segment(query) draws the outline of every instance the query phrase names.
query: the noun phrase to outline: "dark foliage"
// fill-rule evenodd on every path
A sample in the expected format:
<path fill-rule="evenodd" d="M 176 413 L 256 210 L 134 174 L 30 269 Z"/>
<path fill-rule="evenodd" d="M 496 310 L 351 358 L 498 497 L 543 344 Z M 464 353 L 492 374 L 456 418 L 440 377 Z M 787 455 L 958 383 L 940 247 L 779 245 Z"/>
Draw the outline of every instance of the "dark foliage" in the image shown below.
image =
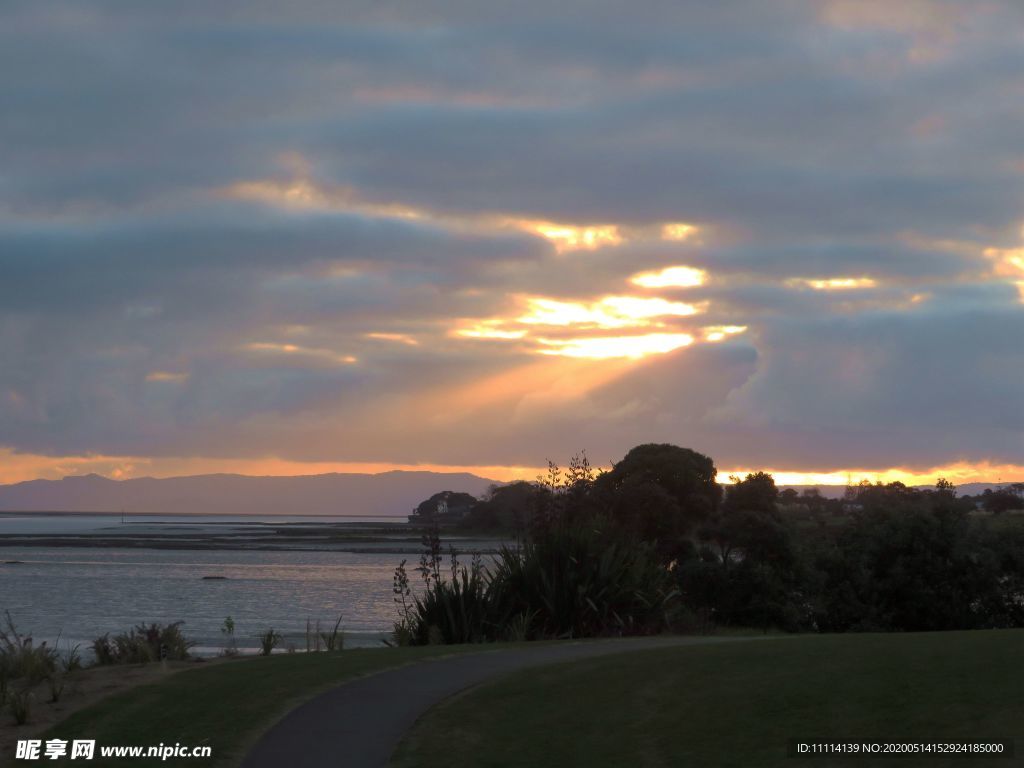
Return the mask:
<path fill-rule="evenodd" d="M 694 617 L 703 630 L 725 625 L 794 631 L 881 631 L 1024 627 L 1024 525 L 995 527 L 976 518 L 978 504 L 997 515 L 1019 504 L 1024 485 L 974 498 L 958 498 L 954 485 L 942 479 L 929 491 L 894 483 L 851 486 L 842 499 L 827 499 L 815 490 L 779 492 L 770 474 L 756 471 L 721 490 L 712 459 L 682 447 L 650 444 L 636 447 L 607 473 L 594 473 L 584 454 L 573 458 L 565 471 L 554 465 L 536 484 L 518 483 L 495 490 L 471 513 L 476 522 L 517 532 L 517 547 L 503 550 L 493 563 L 463 568 L 452 558 L 450 577 L 443 577 L 439 539 L 426 537 L 427 551 L 418 569 L 426 585 L 421 598 L 412 598 L 403 564 L 396 574 L 395 593 L 402 610 L 395 640 L 418 643 L 635 634 L 662 631 L 681 616 Z"/>
<path fill-rule="evenodd" d="M 189 649 L 196 644 L 185 638 L 180 628 L 183 622 L 176 622 L 163 625 L 158 623 L 140 624 L 126 632 L 111 637 L 108 633 L 95 639 L 92 645 L 96 662 L 101 665 L 127 663 L 145 663 L 163 660 L 183 660 L 189 658 Z"/>
<path fill-rule="evenodd" d="M 497 625 L 504 626 L 528 620 L 530 637 L 587 637 L 642 634 L 663 631 L 669 627 L 677 606 L 678 593 L 669 572 L 660 564 L 649 546 L 629 539 L 614 540 L 595 529 L 579 526 L 557 526 L 528 541 L 519 549 L 503 549 L 493 569 L 491 581 L 491 596 Z"/>

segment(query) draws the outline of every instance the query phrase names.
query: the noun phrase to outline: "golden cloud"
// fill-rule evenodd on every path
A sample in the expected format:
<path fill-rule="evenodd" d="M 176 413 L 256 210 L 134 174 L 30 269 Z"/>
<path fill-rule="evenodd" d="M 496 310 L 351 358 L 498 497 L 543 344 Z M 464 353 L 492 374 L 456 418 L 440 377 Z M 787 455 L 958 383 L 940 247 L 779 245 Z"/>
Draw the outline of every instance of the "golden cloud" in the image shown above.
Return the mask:
<path fill-rule="evenodd" d="M 542 237 L 551 242 L 559 253 L 576 250 L 595 250 L 602 247 L 619 245 L 625 240 L 615 224 L 580 225 L 521 219 L 508 219 L 508 225 Z"/>
<path fill-rule="evenodd" d="M 791 287 L 808 288 L 815 290 L 847 290 L 872 288 L 877 286 L 877 281 L 867 277 L 832 277 L 828 278 L 792 278 L 786 281 L 786 285 Z"/>
<path fill-rule="evenodd" d="M 707 273 L 701 269 L 680 265 L 667 267 L 656 271 L 638 273 L 630 278 L 630 282 L 638 286 L 646 288 L 684 287 L 696 287 L 705 284 L 707 277 Z"/>
<path fill-rule="evenodd" d="M 555 339 L 539 338 L 538 342 L 544 347 L 539 350 L 541 354 L 600 360 L 616 358 L 638 359 L 655 354 L 664 354 L 694 343 L 694 337 L 686 333 L 652 333 L 640 335 L 609 337 L 588 337 L 568 339 Z"/>
<path fill-rule="evenodd" d="M 661 232 L 661 239 L 671 241 L 684 241 L 691 237 L 697 230 L 696 226 L 688 223 L 680 222 L 670 222 L 662 225 Z"/>
<path fill-rule="evenodd" d="M 606 296 L 593 303 L 569 302 L 542 297 L 526 297 L 527 313 L 516 319 L 518 323 L 533 325 L 560 326 L 575 326 L 585 329 L 598 328 L 602 329 L 633 328 L 651 325 L 651 320 L 661 317 L 683 317 L 695 315 L 701 310 L 693 304 L 669 301 L 659 298 L 624 296 Z"/>

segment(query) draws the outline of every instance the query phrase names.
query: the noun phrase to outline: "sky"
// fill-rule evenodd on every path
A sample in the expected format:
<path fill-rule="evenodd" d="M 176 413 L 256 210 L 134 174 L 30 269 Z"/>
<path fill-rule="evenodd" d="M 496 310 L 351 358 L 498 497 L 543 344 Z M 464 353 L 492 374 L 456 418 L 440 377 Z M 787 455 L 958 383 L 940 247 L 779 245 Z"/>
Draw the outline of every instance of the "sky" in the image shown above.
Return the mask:
<path fill-rule="evenodd" d="M 0 482 L 95 472 L 114 477 L 229 471 L 263 475 L 447 467 L 509 480 L 582 451 L 604 467 L 641 442 L 673 442 L 712 456 L 722 473 L 769 469 L 786 482 L 882 479 L 1024 480 L 1024 11 L 1017 2 L 573 2 L 191 2 L 163 3 L 7 1 L 0 15 Z"/>

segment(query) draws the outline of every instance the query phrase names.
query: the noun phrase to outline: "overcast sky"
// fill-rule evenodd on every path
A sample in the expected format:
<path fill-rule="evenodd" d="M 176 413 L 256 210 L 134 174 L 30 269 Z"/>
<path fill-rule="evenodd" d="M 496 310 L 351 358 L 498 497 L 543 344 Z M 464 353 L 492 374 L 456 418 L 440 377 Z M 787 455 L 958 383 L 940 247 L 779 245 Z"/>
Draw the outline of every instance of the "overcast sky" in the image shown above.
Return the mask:
<path fill-rule="evenodd" d="M 720 468 L 824 473 L 898 468 L 1024 480 L 1024 8 L 1018 2 L 514 2 L 59 2 L 7 0 L 0 16 L 0 482 L 94 470 L 117 476 L 209 471 L 295 472 L 418 465 L 475 468 L 506 477 L 583 450 L 605 466 L 640 442 L 673 442 L 710 454 Z"/>

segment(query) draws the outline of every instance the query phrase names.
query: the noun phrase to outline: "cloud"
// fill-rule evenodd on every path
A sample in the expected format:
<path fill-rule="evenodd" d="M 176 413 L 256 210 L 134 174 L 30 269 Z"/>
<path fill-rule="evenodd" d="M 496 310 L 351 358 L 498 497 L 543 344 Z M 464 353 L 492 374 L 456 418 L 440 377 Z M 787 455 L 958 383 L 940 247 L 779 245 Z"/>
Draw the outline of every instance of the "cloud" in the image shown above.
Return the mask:
<path fill-rule="evenodd" d="M 1024 328 L 1024 311 L 1006 301 L 993 302 L 998 290 L 977 289 L 988 300 L 967 303 L 951 312 L 941 299 L 906 312 L 872 312 L 805 323 L 784 319 L 763 326 L 759 334 L 760 366 L 743 385 L 732 391 L 724 404 L 710 414 L 713 423 L 746 425 L 769 433 L 812 432 L 843 437 L 832 449 L 833 462 L 873 461 L 876 467 L 903 464 L 937 464 L 959 455 L 998 462 L 1018 462 L 1024 453 L 1024 418 L 1018 405 L 1024 397 L 1024 386 L 1014 372 L 1022 369 L 1024 358 L 1018 339 Z M 812 456 L 805 454 L 799 460 L 813 462 Z"/>
<path fill-rule="evenodd" d="M 1022 13 L 1015 3 L 870 2 L 584 4 L 346 3 L 186 2 L 175 7 L 53 1 L 10 5 L 0 30 L 0 360 L 0 443 L 31 455 L 129 457 L 133 467 L 162 456 L 230 461 L 273 455 L 275 461 L 438 463 L 528 466 L 588 446 L 608 460 L 649 439 L 691 444 L 730 465 L 833 470 L 842 466 L 933 466 L 958 460 L 1020 463 L 1020 358 L 1024 147 L 1019 134 Z"/>

